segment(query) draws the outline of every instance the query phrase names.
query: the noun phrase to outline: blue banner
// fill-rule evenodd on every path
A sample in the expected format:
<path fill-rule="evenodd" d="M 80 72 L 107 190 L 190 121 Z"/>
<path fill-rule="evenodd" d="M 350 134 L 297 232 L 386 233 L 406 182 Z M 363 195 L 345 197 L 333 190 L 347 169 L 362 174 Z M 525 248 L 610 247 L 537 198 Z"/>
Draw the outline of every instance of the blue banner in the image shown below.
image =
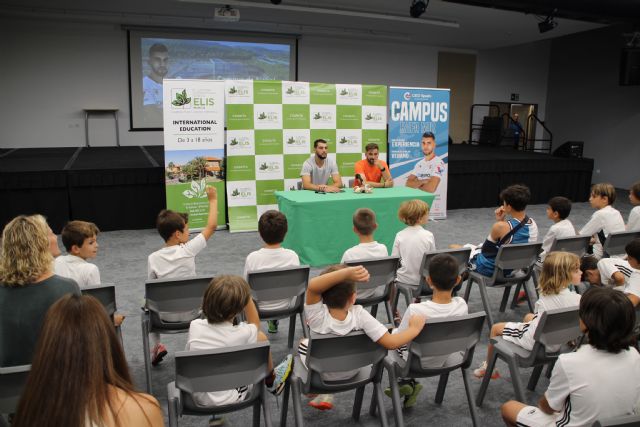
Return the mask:
<path fill-rule="evenodd" d="M 394 186 L 407 186 L 434 193 L 436 197 L 430 209 L 430 218 L 435 219 L 446 218 L 447 181 L 448 173 L 448 140 L 450 89 L 441 89 L 390 87 L 389 103 L 390 101 L 388 156 L 390 171 L 394 180 Z"/>

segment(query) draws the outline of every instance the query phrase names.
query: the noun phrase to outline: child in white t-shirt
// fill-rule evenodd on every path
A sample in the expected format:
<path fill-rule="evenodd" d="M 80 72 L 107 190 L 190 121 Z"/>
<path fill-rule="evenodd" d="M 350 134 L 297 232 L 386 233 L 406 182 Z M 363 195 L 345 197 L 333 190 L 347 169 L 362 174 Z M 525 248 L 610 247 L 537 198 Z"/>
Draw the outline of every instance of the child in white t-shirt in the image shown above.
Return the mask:
<path fill-rule="evenodd" d="M 205 319 L 197 319 L 192 321 L 189 329 L 186 350 L 209 350 L 243 345 L 267 340 L 266 336 L 260 330 L 260 321 L 257 310 L 251 297 L 251 291 L 246 281 L 239 276 L 221 275 L 213 279 L 204 294 L 202 308 Z M 193 394 L 194 399 L 199 405 L 208 406 L 219 406 L 243 400 L 249 391 L 248 385 L 236 389 Z M 292 363 L 292 356 L 288 355 L 274 370 L 270 355 L 269 366 L 271 373 L 265 380 L 268 390 L 275 394 L 280 394 L 291 371 Z M 234 325 L 234 318 L 244 310 L 247 321 Z"/>
<path fill-rule="evenodd" d="M 398 328 L 393 331 L 394 334 L 405 330 L 408 325 L 408 320 L 413 314 L 418 314 L 428 319 L 447 318 L 468 315 L 468 305 L 462 297 L 452 296 L 453 289 L 460 283 L 459 266 L 455 258 L 448 254 L 438 254 L 433 257 L 429 264 L 429 275 L 426 279 L 428 285 L 433 291 L 432 299 L 418 303 L 410 304 L 406 311 Z M 411 378 L 399 380 L 399 393 L 404 398 L 403 407 L 408 408 L 414 406 L 418 395 L 423 387 L 420 383 Z M 459 363 L 462 359 L 462 354 L 457 352 L 447 356 L 433 356 L 421 363 L 435 369 L 445 365 Z M 397 351 L 397 355 L 407 361 L 408 353 L 408 346 L 402 346 Z M 391 389 L 389 388 L 384 391 L 387 396 L 391 396 Z"/>
<path fill-rule="evenodd" d="M 629 215 L 628 220 L 626 227 L 627 231 L 640 231 L 640 180 L 632 185 L 629 191 L 629 200 L 632 205 L 634 205 Z"/>
<path fill-rule="evenodd" d="M 593 250 L 593 255 L 598 259 L 603 258 L 603 247 L 606 237 L 611 233 L 625 231 L 625 226 L 623 218 L 619 211 L 612 206 L 616 198 L 616 191 L 612 184 L 604 183 L 599 183 L 592 186 L 589 201 L 592 207 L 596 210 L 588 222 L 580 230 L 579 234 L 585 236 L 592 236 Z"/>
<path fill-rule="evenodd" d="M 542 251 L 539 255 L 536 267 L 541 268 L 544 261 L 556 239 L 575 236 L 576 232 L 574 226 L 568 218 L 572 208 L 571 201 L 565 197 L 557 196 L 549 200 L 546 210 L 547 217 L 554 222 L 544 237 L 542 245 Z"/>
<path fill-rule="evenodd" d="M 435 240 L 433 234 L 422 227 L 427 223 L 429 214 L 429 207 L 427 203 L 421 200 L 416 199 L 403 202 L 400 207 L 398 213 L 399 219 L 408 226 L 396 234 L 391 256 L 400 256 L 401 264 L 397 271 L 397 282 L 416 287 L 420 286 L 420 268 L 423 256 L 425 252 L 431 252 L 436 250 Z"/>
<path fill-rule="evenodd" d="M 262 214 L 258 222 L 258 230 L 261 237 L 265 243 L 264 247 L 249 254 L 246 259 L 243 276 L 247 280 L 249 272 L 267 269 L 282 268 L 292 266 L 299 266 L 300 264 L 298 255 L 292 250 L 284 248 L 281 245 L 284 239 L 288 229 L 287 217 L 281 212 L 274 210 L 269 210 Z M 295 299 L 284 299 L 264 302 L 258 302 L 259 309 L 267 310 L 276 310 L 285 309 L 295 303 Z M 278 329 L 278 320 L 268 321 L 268 333 L 277 333 Z"/>
<path fill-rule="evenodd" d="M 622 287 L 626 284 L 631 276 L 632 268 L 627 260 L 616 258 L 605 258 L 598 260 L 593 256 L 586 256 L 581 259 L 582 280 L 587 282 L 592 286 Z"/>
<path fill-rule="evenodd" d="M 158 215 L 156 226 L 159 233 L 165 242 L 165 246 L 148 256 L 148 279 L 184 278 L 196 275 L 195 264 L 195 256 L 206 247 L 207 240 L 215 233 L 217 226 L 217 192 L 215 187 L 207 187 L 206 191 L 209 203 L 209 211 L 207 224 L 195 238 L 189 240 L 189 227 L 187 214 L 175 212 L 170 210 L 162 210 Z M 159 333 L 151 333 L 152 352 L 151 357 L 153 367 L 160 363 L 167 353 L 166 347 L 160 341 Z"/>
<path fill-rule="evenodd" d="M 346 250 L 342 256 L 341 263 L 379 258 L 388 256 L 388 251 L 386 246 L 374 240 L 374 233 L 377 228 L 376 215 L 371 209 L 365 208 L 360 208 L 353 214 L 353 231 L 358 237 L 360 244 Z M 373 297 L 379 289 L 371 289 L 357 290 L 357 294 L 358 298 L 366 298 Z"/>
<path fill-rule="evenodd" d="M 631 270 L 629 278 L 621 290 L 625 293 L 636 308 L 640 302 L 640 238 L 636 238 L 630 242 L 625 247 L 625 251 L 627 255 L 627 260 Z"/>
<path fill-rule="evenodd" d="M 591 426 L 595 421 L 634 414 L 640 393 L 640 356 L 634 347 L 635 341 L 634 329 L 635 321 L 635 311 L 631 303 L 621 293 L 609 288 L 592 288 L 585 293 L 580 302 L 579 314 L 580 318 L 580 328 L 588 337 L 588 344 L 582 345 L 577 351 L 560 355 L 554 367 L 548 388 L 540 400 L 537 408 L 517 401 L 509 401 L 502 405 L 501 412 L 505 423 L 510 426 Z"/>
<path fill-rule="evenodd" d="M 322 334 L 346 335 L 355 330 L 362 330 L 374 341 L 388 349 L 395 349 L 409 342 L 418 335 L 424 326 L 425 318 L 420 315 L 414 315 L 409 319 L 407 329 L 396 334 L 390 334 L 385 327 L 360 305 L 355 305 L 356 295 L 356 282 L 364 282 L 369 280 L 369 274 L 363 266 L 348 267 L 341 265 L 336 265 L 328 268 L 319 275 L 311 279 L 306 293 L 305 312 L 308 325 L 311 331 Z M 332 395 L 319 395 L 308 404 L 318 409 L 324 410 L 332 408 Z M 328 373 L 323 376 L 327 381 L 337 381 L 352 378 L 357 372 L 351 372 L 339 371 L 340 367 L 336 366 L 336 373 Z M 308 340 L 302 338 L 298 350 L 303 364 L 306 360 Z"/>
<path fill-rule="evenodd" d="M 54 265 L 55 274 L 75 280 L 81 288 L 89 286 L 101 285 L 100 275 L 98 267 L 86 261 L 97 257 L 98 247 L 97 236 L 99 232 L 98 226 L 90 222 L 80 221 L 69 221 L 62 230 L 61 235 L 62 241 L 68 255 L 56 257 Z"/>
<path fill-rule="evenodd" d="M 535 342 L 533 338 L 541 316 L 545 311 L 571 307 L 579 305 L 580 295 L 569 290 L 569 285 L 579 283 L 582 275 L 580 268 L 580 259 L 574 254 L 566 252 L 556 251 L 549 254 L 545 259 L 539 281 L 540 298 L 536 302 L 534 309 L 535 313 L 529 313 L 524 317 L 523 322 L 504 322 L 493 324 L 490 333 L 490 338 L 501 336 L 505 341 L 509 341 L 527 350 L 532 350 Z M 478 379 L 484 377 L 487 367 L 486 359 L 473 373 Z M 489 344 L 487 354 L 487 360 L 491 358 L 493 345 Z M 491 379 L 495 379 L 499 377 L 498 371 L 494 369 Z"/>

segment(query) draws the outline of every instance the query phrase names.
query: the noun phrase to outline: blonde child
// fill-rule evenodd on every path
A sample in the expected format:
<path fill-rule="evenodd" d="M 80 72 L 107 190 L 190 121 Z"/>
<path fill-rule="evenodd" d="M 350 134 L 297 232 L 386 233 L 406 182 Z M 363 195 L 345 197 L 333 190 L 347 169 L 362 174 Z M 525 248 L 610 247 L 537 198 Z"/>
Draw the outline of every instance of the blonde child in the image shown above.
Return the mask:
<path fill-rule="evenodd" d="M 268 341 L 265 335 L 260 329 L 260 321 L 257 310 L 251 296 L 251 291 L 247 282 L 239 276 L 227 275 L 221 275 L 213 279 L 204 294 L 202 308 L 205 318 L 193 320 L 190 325 L 186 350 L 209 350 L 251 344 L 260 341 Z M 204 393 L 194 393 L 194 399 L 198 404 L 206 406 L 222 405 L 243 400 L 249 391 L 248 385 L 239 388 L 230 390 Z M 276 395 L 280 394 L 291 371 L 292 363 L 292 356 L 288 355 L 274 370 L 270 355 L 269 362 L 271 373 L 265 380 L 268 390 Z M 248 323 L 242 322 L 234 325 L 234 318 L 244 311 Z"/>
<path fill-rule="evenodd" d="M 345 251 L 340 262 L 342 263 L 361 260 L 384 257 L 388 256 L 388 251 L 386 246 L 374 240 L 374 233 L 377 228 L 376 215 L 371 209 L 365 208 L 360 208 L 353 214 L 353 231 L 358 236 L 359 244 Z M 378 289 L 357 290 L 357 298 L 366 298 L 373 297 Z"/>
<path fill-rule="evenodd" d="M 413 315 L 409 318 L 407 328 L 399 333 L 390 334 L 385 326 L 373 317 L 361 305 L 355 305 L 356 295 L 356 282 L 369 281 L 369 274 L 363 266 L 348 267 L 344 265 L 335 265 L 326 269 L 319 275 L 310 280 L 307 292 L 304 310 L 310 330 L 317 333 L 325 334 L 346 335 L 354 330 L 362 330 L 373 341 L 388 349 L 396 349 L 409 342 L 417 336 L 423 328 L 426 319 L 420 315 Z M 322 394 L 314 398 L 309 405 L 317 409 L 324 410 L 332 408 L 333 395 Z M 332 381 L 346 380 L 353 377 L 358 372 L 346 371 L 328 373 L 323 377 L 327 380 Z M 308 340 L 302 339 L 298 350 L 303 364 L 306 360 Z"/>
<path fill-rule="evenodd" d="M 545 259 L 539 281 L 540 298 L 536 302 L 534 313 L 529 313 L 524 317 L 523 322 L 507 322 L 497 323 L 492 326 L 490 334 L 491 339 L 500 335 L 504 340 L 509 341 L 527 350 L 532 350 L 534 343 L 534 335 L 541 315 L 548 310 L 578 306 L 581 296 L 568 289 L 569 285 L 579 283 L 582 275 L 579 258 L 574 254 L 559 251 L 550 253 Z M 487 364 L 486 360 L 473 372 L 476 377 L 481 378 L 485 375 Z M 493 346 L 489 343 L 487 355 L 487 359 L 491 358 Z M 499 378 L 498 370 L 493 370 L 492 379 Z"/>
<path fill-rule="evenodd" d="M 616 191 L 612 184 L 606 183 L 600 183 L 592 185 L 589 201 L 591 206 L 596 210 L 588 222 L 582 228 L 579 232 L 580 235 L 587 236 L 592 236 L 593 248 L 593 255 L 598 259 L 603 258 L 603 246 L 607 236 L 611 233 L 625 231 L 625 226 L 623 218 L 619 211 L 612 206 L 616 198 Z"/>
<path fill-rule="evenodd" d="M 626 227 L 627 231 L 640 231 L 640 180 L 632 185 L 629 191 L 629 200 L 634 207 L 631 211 L 629 215 L 628 220 Z"/>

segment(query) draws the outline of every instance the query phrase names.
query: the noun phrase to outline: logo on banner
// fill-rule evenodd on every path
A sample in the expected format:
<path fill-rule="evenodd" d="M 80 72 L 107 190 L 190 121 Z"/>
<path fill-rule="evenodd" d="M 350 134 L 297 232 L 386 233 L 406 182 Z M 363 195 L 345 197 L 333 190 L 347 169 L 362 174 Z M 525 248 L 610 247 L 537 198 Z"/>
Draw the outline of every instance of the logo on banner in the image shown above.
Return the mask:
<path fill-rule="evenodd" d="M 172 91 L 172 99 L 171 104 L 175 109 L 175 107 L 184 109 L 186 108 L 190 108 L 192 98 L 188 96 L 186 88 L 173 88 Z"/>
<path fill-rule="evenodd" d="M 232 86 L 228 88 L 227 94 L 231 97 L 241 97 L 248 96 L 249 94 L 249 88 L 245 86 L 241 85 L 232 85 Z"/>
<path fill-rule="evenodd" d="M 309 95 L 307 88 L 304 86 L 295 86 L 291 85 L 292 86 L 288 86 L 284 93 L 292 97 L 305 97 Z"/>
<path fill-rule="evenodd" d="M 293 136 L 289 137 L 286 141 L 286 144 L 291 147 L 301 147 L 307 145 L 309 141 L 308 140 L 305 136 L 299 135 L 297 136 Z"/>
<path fill-rule="evenodd" d="M 182 194 L 189 199 L 196 198 L 206 198 L 206 183 L 205 179 L 198 181 L 191 181 L 191 188 L 184 191 Z"/>
<path fill-rule="evenodd" d="M 385 119 L 385 115 L 381 113 L 367 113 L 364 118 L 365 121 L 381 122 Z"/>
<path fill-rule="evenodd" d="M 236 188 L 231 192 L 230 197 L 236 202 L 243 200 L 251 200 L 253 197 L 253 189 L 248 187 L 239 187 L 241 188 Z"/>
<path fill-rule="evenodd" d="M 358 147 L 362 144 L 361 143 L 359 138 L 355 136 L 342 136 L 338 141 L 339 144 L 345 147 Z"/>
<path fill-rule="evenodd" d="M 330 112 L 324 111 L 326 112 L 317 112 L 313 115 L 312 119 L 314 122 L 321 123 L 332 123 L 334 120 L 334 115 Z"/>
<path fill-rule="evenodd" d="M 245 147 L 249 147 L 251 144 L 250 138 L 237 136 L 238 137 L 233 137 L 229 143 L 230 146 L 234 146 L 237 148 Z"/>
<path fill-rule="evenodd" d="M 271 161 L 273 162 L 265 162 L 261 163 L 258 169 L 258 170 L 263 171 L 269 173 L 276 173 L 280 171 L 281 169 L 279 162 L 275 162 Z"/>

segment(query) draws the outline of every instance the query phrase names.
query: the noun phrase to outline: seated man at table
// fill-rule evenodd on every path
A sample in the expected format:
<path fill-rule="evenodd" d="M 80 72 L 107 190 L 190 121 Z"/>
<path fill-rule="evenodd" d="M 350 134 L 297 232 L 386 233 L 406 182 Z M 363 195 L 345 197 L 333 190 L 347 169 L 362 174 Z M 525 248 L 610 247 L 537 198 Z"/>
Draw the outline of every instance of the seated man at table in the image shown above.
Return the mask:
<path fill-rule="evenodd" d="M 379 160 L 379 146 L 375 143 L 370 143 L 365 148 L 366 158 L 355 163 L 354 167 L 356 178 L 354 184 L 356 186 L 360 186 L 367 184 L 375 188 L 384 188 L 393 186 L 393 181 L 387 164 L 383 160 Z M 364 182 L 361 181 L 362 178 Z"/>
<path fill-rule="evenodd" d="M 337 165 L 335 161 L 327 157 L 327 142 L 322 139 L 316 139 L 314 143 L 315 154 L 304 162 L 300 175 L 302 180 L 303 189 L 325 192 L 339 192 L 342 185 L 341 178 L 339 174 Z M 333 182 L 331 185 L 326 185 L 330 176 Z"/>

